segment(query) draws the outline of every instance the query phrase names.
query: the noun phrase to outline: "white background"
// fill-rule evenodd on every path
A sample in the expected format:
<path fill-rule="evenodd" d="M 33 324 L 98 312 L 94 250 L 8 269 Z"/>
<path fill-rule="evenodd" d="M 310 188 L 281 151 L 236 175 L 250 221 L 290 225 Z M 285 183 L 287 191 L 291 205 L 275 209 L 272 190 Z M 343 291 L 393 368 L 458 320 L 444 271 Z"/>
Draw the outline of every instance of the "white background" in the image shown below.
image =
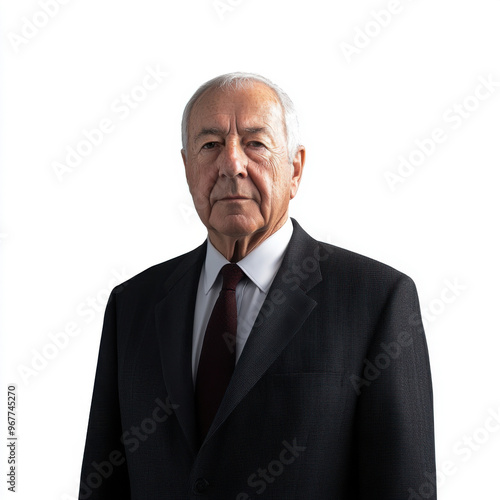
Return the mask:
<path fill-rule="evenodd" d="M 493 425 L 489 415 L 500 413 L 499 380 L 499 222 L 500 56 L 499 4 L 497 0 L 385 0 L 361 1 L 221 0 L 218 11 L 212 0 L 140 1 L 68 0 L 44 16 L 40 0 L 3 0 L 1 10 L 1 251 L 1 393 L 6 404 L 8 383 L 18 385 L 18 498 L 71 500 L 76 497 L 104 306 L 113 285 L 150 266 L 196 247 L 206 235 L 192 207 L 180 155 L 180 121 L 184 103 L 203 81 L 229 71 L 260 72 L 284 88 L 298 107 L 307 157 L 303 181 L 290 212 L 312 236 L 392 265 L 415 279 L 425 315 L 434 386 L 437 458 L 441 500 L 500 498 L 500 424 Z M 57 175 L 54 163 L 64 164 L 69 147 L 74 149 L 106 117 L 114 126 L 77 166 Z M 431 152 L 391 190 L 386 172 L 397 174 L 401 156 L 409 158 L 418 140 L 425 142 L 440 127 L 447 139 L 427 148 Z M 137 90 L 149 68 L 167 74 L 152 91 Z M 0 497 L 10 498 L 6 483 L 7 449 L 2 444 Z M 141 101 L 118 113 L 117 100 L 132 92 Z M 482 79 L 494 82 L 489 92 L 480 87 L 481 101 L 473 97 Z M 464 105 L 468 116 L 459 119 L 455 107 Z M 388 17 L 375 15 L 390 6 L 395 12 Z M 6 436 L 6 419 L 2 416 L 0 435 Z M 53 338 L 66 339 L 60 349 L 54 346 Z M 412 153 L 418 164 L 423 154 Z"/>

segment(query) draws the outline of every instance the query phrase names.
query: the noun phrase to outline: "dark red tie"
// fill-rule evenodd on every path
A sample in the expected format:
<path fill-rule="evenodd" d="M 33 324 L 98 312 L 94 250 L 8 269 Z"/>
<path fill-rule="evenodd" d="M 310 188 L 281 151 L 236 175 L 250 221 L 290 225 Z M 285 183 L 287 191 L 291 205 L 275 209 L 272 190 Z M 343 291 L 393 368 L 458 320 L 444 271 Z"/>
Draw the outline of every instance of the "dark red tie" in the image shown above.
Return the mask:
<path fill-rule="evenodd" d="M 200 442 L 204 440 L 221 402 L 234 370 L 236 356 L 235 355 L 237 324 L 237 312 L 235 290 L 238 283 L 245 274 L 237 264 L 226 264 L 220 271 L 223 278 L 223 285 L 210 317 L 205 334 L 198 367 L 195 390 L 199 436 Z"/>

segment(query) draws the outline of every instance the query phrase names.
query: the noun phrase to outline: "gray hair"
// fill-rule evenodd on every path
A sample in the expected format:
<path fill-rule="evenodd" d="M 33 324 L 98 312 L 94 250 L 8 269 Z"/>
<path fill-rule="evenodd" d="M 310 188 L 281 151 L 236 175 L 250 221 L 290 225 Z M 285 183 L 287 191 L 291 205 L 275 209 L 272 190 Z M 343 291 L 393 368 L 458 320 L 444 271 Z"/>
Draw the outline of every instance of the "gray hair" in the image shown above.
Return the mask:
<path fill-rule="evenodd" d="M 195 103 L 206 91 L 213 88 L 226 89 L 237 89 L 244 88 L 254 82 L 262 82 L 275 92 L 276 96 L 282 107 L 283 111 L 284 124 L 287 141 L 288 158 L 291 163 L 300 145 L 298 117 L 293 103 L 286 93 L 282 89 L 266 78 L 260 75 L 252 73 L 234 72 L 215 77 L 201 85 L 192 96 L 184 108 L 181 127 L 182 131 L 182 147 L 187 152 L 188 134 L 188 126 L 191 113 Z"/>

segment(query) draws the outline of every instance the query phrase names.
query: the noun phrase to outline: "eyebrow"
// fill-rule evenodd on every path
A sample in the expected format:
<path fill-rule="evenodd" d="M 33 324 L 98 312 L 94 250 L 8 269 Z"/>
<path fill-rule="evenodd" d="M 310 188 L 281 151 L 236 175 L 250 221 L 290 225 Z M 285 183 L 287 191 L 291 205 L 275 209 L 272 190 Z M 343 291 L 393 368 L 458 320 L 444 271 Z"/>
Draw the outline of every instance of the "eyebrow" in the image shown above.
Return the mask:
<path fill-rule="evenodd" d="M 215 127 L 209 128 L 204 128 L 197 134 L 195 138 L 195 142 L 201 138 L 208 135 L 223 135 L 224 132 L 220 129 Z M 265 133 L 269 133 L 269 128 L 265 126 L 261 127 L 248 127 L 243 129 L 243 131 L 250 134 Z"/>
<path fill-rule="evenodd" d="M 265 133 L 269 133 L 269 128 L 265 126 L 261 127 L 255 127 L 245 128 L 244 131 L 251 134 L 261 133 L 261 132 Z"/>
<path fill-rule="evenodd" d="M 214 128 L 204 128 L 197 134 L 195 138 L 195 142 L 197 141 L 202 137 L 208 135 L 222 135 L 222 133 L 221 129 L 216 128 L 212 127 Z"/>

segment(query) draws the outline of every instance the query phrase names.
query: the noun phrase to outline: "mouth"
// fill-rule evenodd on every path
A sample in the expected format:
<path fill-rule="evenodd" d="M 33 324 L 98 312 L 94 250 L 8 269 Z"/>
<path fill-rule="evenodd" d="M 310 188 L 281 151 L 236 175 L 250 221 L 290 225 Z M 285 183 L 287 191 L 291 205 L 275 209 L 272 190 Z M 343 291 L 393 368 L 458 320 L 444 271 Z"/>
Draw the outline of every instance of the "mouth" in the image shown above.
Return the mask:
<path fill-rule="evenodd" d="M 243 196 L 239 196 L 235 195 L 237 196 L 227 196 L 223 198 L 221 198 L 217 201 L 240 201 L 249 200 L 251 199 Z"/>

